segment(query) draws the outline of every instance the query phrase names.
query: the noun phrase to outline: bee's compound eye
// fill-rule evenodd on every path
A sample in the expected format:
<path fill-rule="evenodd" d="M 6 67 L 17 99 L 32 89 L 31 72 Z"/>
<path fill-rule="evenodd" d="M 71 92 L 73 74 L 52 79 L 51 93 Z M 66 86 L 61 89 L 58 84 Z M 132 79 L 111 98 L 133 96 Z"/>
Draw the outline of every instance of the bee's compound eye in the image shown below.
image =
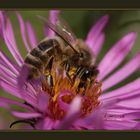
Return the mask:
<path fill-rule="evenodd" d="M 85 70 L 81 78 L 81 79 L 85 81 L 85 79 L 86 81 L 88 77 L 89 79 L 90 75 L 90 71 L 89 70 Z"/>
<path fill-rule="evenodd" d="M 89 74 L 89 70 L 86 70 L 85 74 Z"/>

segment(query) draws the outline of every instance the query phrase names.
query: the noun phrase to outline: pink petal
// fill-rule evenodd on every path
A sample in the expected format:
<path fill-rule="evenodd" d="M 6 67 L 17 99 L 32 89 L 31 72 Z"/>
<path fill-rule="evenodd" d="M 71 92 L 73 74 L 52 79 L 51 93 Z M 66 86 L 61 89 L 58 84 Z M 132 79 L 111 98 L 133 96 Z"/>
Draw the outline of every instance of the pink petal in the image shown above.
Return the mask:
<path fill-rule="evenodd" d="M 45 93 L 43 93 L 39 94 L 40 95 L 36 98 L 38 98 L 38 109 L 43 112 L 44 112 L 45 114 L 48 109 L 49 96 Z"/>
<path fill-rule="evenodd" d="M 135 109 L 139 109 L 140 111 L 140 101 L 139 103 L 140 99 L 140 89 L 137 91 L 136 91 L 128 93 L 128 95 L 122 97 L 121 96 L 119 100 L 121 100 L 116 104 L 123 107 L 125 107 Z"/>
<path fill-rule="evenodd" d="M 98 69 L 99 67 L 99 71 L 100 71 L 98 79 L 101 80 L 111 72 L 121 63 L 132 48 L 134 44 L 136 37 L 136 33 L 134 32 L 132 32 L 130 33 L 125 36 L 112 47 L 109 52 L 108 52 L 100 63 Z"/>
<path fill-rule="evenodd" d="M 72 93 L 71 93 L 68 91 L 64 91 L 60 93 L 58 97 L 58 102 L 60 106 L 60 108 L 64 110 L 65 111 L 69 110 L 69 104 L 65 103 L 62 99 L 63 96 L 67 95 L 71 95 L 72 97 Z"/>
<path fill-rule="evenodd" d="M 109 92 L 101 95 L 99 98 L 101 100 L 103 100 L 113 98 L 118 98 L 116 97 L 127 95 L 128 93 L 132 93 L 133 95 L 133 92 L 139 89 L 140 89 L 140 83 L 139 85 L 140 81 L 140 78 L 139 78 L 135 80 L 134 81 L 129 83 L 124 86 L 117 89 Z"/>
<path fill-rule="evenodd" d="M 27 50 L 27 52 L 30 52 L 31 48 L 29 46 L 26 36 L 26 32 L 24 31 L 26 31 L 24 22 L 22 17 L 18 12 L 17 15 L 19 22 L 20 28 L 22 39 L 24 43 L 25 47 Z"/>
<path fill-rule="evenodd" d="M 100 48 L 101 50 L 101 45 L 97 46 L 99 45 L 94 45 L 98 42 L 95 42 L 98 40 L 99 41 L 98 39 L 101 38 L 102 31 L 106 25 L 108 21 L 109 17 L 107 14 L 106 16 L 103 16 L 100 20 L 99 19 L 95 25 L 93 25 L 93 26 L 88 34 L 86 39 L 86 43 L 91 49 L 91 51 L 92 49 L 94 53 L 95 51 L 95 55 L 97 55 L 96 52 L 99 53 Z M 103 41 L 101 41 L 100 40 L 100 44 L 103 44 L 101 42 Z"/>
<path fill-rule="evenodd" d="M 16 83 L 16 76 L 8 69 L 2 65 L 0 63 L 0 71 L 1 75 L 0 76 L 2 79 L 6 79 L 10 82 L 12 83 Z"/>
<path fill-rule="evenodd" d="M 124 114 L 126 119 L 127 118 L 128 118 L 132 120 L 140 118 L 140 110 L 138 111 L 134 111 Z"/>
<path fill-rule="evenodd" d="M 8 104 L 4 102 L 0 102 L 0 109 L 1 107 L 6 109 L 9 110 L 10 109 L 9 104 Z"/>
<path fill-rule="evenodd" d="M 0 11 L 0 35 L 3 39 L 3 31 L 2 31 L 4 26 L 6 22 L 7 17 L 4 11 Z"/>
<path fill-rule="evenodd" d="M 50 11 L 49 12 L 49 21 L 54 24 L 56 23 L 54 22 L 56 22 L 60 12 L 59 10 L 52 10 Z M 55 35 L 55 33 L 49 28 L 48 27 L 46 24 L 45 29 L 45 36 L 50 36 L 50 37 Z"/>
<path fill-rule="evenodd" d="M 110 129 L 115 130 L 117 129 L 122 130 L 127 128 L 128 129 L 135 129 L 136 125 L 137 127 L 138 122 L 131 120 L 136 118 L 138 119 L 140 115 L 138 112 L 140 111 L 139 104 L 136 108 L 133 103 L 131 105 L 131 99 L 136 99 L 136 97 L 133 97 L 133 94 L 130 94 L 130 100 L 123 98 L 118 98 L 110 99 L 110 101 L 102 100 L 104 101 L 102 101 L 104 105 L 101 105 L 97 110 L 99 113 L 98 117 L 99 117 L 103 116 L 102 123 L 102 127 L 101 125 L 100 129 Z M 120 109 L 118 109 L 113 105 L 116 105 L 120 106 Z M 94 112 L 93 112 L 96 117 L 97 118 L 96 114 L 98 113 Z M 128 101 L 128 104 L 125 103 L 125 101 Z M 126 124 L 122 124 L 125 122 L 126 122 Z M 124 106 L 121 106 L 122 105 Z M 95 120 L 96 122 L 96 119 Z"/>
<path fill-rule="evenodd" d="M 125 104 L 124 102 L 128 100 L 131 101 L 128 99 L 132 98 L 133 100 L 136 96 L 131 95 L 127 98 L 120 98 L 119 97 L 118 102 L 112 103 L 111 107 L 107 108 L 106 110 L 107 114 L 110 114 L 117 119 L 124 119 L 122 118 L 127 119 L 134 119 L 139 118 L 138 113 L 139 111 L 140 113 L 140 107 L 137 106 L 137 107 L 133 105 L 133 102 L 131 107 L 131 102 L 130 105 Z M 106 102 L 106 101 L 107 100 L 103 101 Z M 113 98 L 112 101 L 114 100 Z"/>
<path fill-rule="evenodd" d="M 27 109 L 31 111 L 33 111 L 33 109 L 31 107 L 17 101 L 9 99 L 4 97 L 0 97 L 0 103 L 4 103 L 6 105 L 15 105 L 19 107 L 21 107 Z"/>
<path fill-rule="evenodd" d="M 120 107 L 120 111 L 122 112 L 117 112 L 116 108 L 114 108 L 114 104 L 118 104 L 119 102 L 119 100 L 117 99 L 113 99 L 109 101 L 103 101 L 103 104 L 102 104 L 95 110 L 89 115 L 85 118 L 84 118 L 83 122 L 84 122 L 86 126 L 90 127 L 91 125 L 92 129 L 102 130 L 105 129 L 115 130 L 118 129 L 118 130 L 122 130 L 127 128 L 128 129 L 135 129 L 135 128 L 139 122 L 134 121 L 131 119 L 138 118 L 139 118 L 140 115 L 138 109 L 137 111 L 133 110 L 133 109 L 123 113 Z M 127 124 L 122 124 L 125 122 Z M 123 102 L 123 99 L 122 100 Z"/>
<path fill-rule="evenodd" d="M 47 130 L 52 130 L 54 125 L 54 120 L 53 120 L 49 118 L 45 118 L 44 123 L 44 129 Z"/>
<path fill-rule="evenodd" d="M 60 124 L 56 127 L 61 130 L 69 129 L 74 122 L 79 118 L 81 105 L 81 98 L 82 97 L 78 96 L 76 97 L 75 97 L 70 105 L 69 111 L 68 112 L 66 116 L 65 117 L 61 123 L 60 121 Z"/>
<path fill-rule="evenodd" d="M 21 96 L 22 95 L 18 94 L 17 89 L 16 89 L 10 85 L 8 85 L 10 84 L 5 82 L 7 81 L 2 81 L 2 78 L 0 81 L 0 87 L 6 91 L 7 92 L 14 96 L 19 97 L 17 98 L 21 98 Z"/>
<path fill-rule="evenodd" d="M 37 44 L 37 40 L 35 32 L 33 28 L 33 27 L 30 22 L 26 22 L 27 29 L 28 35 L 30 42 L 30 43 L 32 47 L 32 48 L 36 47 Z"/>
<path fill-rule="evenodd" d="M 4 71 L 9 77 L 10 78 L 11 77 L 12 78 L 16 78 L 16 75 L 10 70 L 6 67 L 0 63 L 0 69 Z"/>
<path fill-rule="evenodd" d="M 111 120 L 113 121 L 109 120 L 107 121 L 105 121 L 104 124 L 104 129 L 109 130 L 135 130 L 137 126 L 139 123 L 139 122 L 128 120 L 118 121 L 120 120 Z"/>
<path fill-rule="evenodd" d="M 6 91 L 7 92 L 14 96 L 24 100 L 30 104 L 35 107 L 37 107 L 36 100 L 35 96 L 31 95 L 30 92 L 31 91 L 24 92 L 26 91 L 22 91 L 20 92 L 18 88 L 17 90 L 17 86 L 14 85 L 14 86 L 10 84 L 5 81 L 4 82 L 2 78 L 0 81 L 0 87 Z"/>
<path fill-rule="evenodd" d="M 105 34 L 103 33 L 101 33 L 97 40 L 96 40 L 94 45 L 92 49 L 94 54 L 95 54 L 96 58 L 97 57 L 102 48 L 103 44 L 105 40 Z"/>
<path fill-rule="evenodd" d="M 16 45 L 13 32 L 12 30 L 12 26 L 10 20 L 7 20 L 7 26 L 6 27 L 2 27 L 4 28 L 3 31 L 3 35 L 5 42 L 7 46 L 7 47 L 11 53 L 13 57 L 18 64 L 18 65 L 22 65 L 23 61 L 23 59 L 20 54 L 16 46 Z"/>
<path fill-rule="evenodd" d="M 137 55 L 124 66 L 116 72 L 109 77 L 109 78 L 104 80 L 103 83 L 102 90 L 104 91 L 120 82 L 129 76 L 137 70 L 138 70 L 139 67 L 140 69 L 140 62 L 139 64 L 140 60 L 140 53 L 137 54 Z"/>
<path fill-rule="evenodd" d="M 22 112 L 19 112 L 13 111 L 12 114 L 17 117 L 25 119 L 36 118 L 43 116 L 39 113 L 35 112 L 30 113 L 24 112 L 26 113 Z"/>
<path fill-rule="evenodd" d="M 17 85 L 19 89 L 23 89 L 23 85 L 24 86 L 27 81 L 28 83 L 27 79 L 29 72 L 29 70 L 27 66 L 25 65 L 23 65 L 17 77 Z"/>
<path fill-rule="evenodd" d="M 1 50 L 0 52 L 0 59 L 1 63 L 5 65 L 6 66 L 16 74 L 18 74 L 18 70 L 17 71 L 18 67 L 17 69 L 17 65 L 14 64 Z"/>
<path fill-rule="evenodd" d="M 67 117 L 70 117 L 74 115 L 75 114 L 79 113 L 81 106 L 81 97 L 80 96 L 76 96 L 73 100 L 71 104 L 70 105 L 69 112 L 68 110 Z"/>
<path fill-rule="evenodd" d="M 30 91 L 31 94 L 36 97 L 37 92 L 31 84 L 28 84 L 27 87 L 27 89 L 25 90 Z"/>
<path fill-rule="evenodd" d="M 118 102 L 118 99 L 114 99 L 114 100 L 102 102 L 101 103 L 95 110 L 86 117 L 83 119 L 83 121 L 88 127 L 92 127 L 92 129 L 97 129 L 97 130 L 105 128 L 104 127 L 104 117 L 107 111 L 111 108 L 112 108 L 112 105 Z"/>
<path fill-rule="evenodd" d="M 124 113 L 128 113 L 134 111 L 140 111 L 140 101 L 139 103 L 140 97 L 140 89 L 132 91 L 131 91 L 124 94 L 120 95 L 116 97 L 108 98 L 101 100 L 101 102 L 109 102 L 117 99 L 118 100 L 117 102 L 112 104 L 110 109 L 112 109 L 112 110 Z"/>
<path fill-rule="evenodd" d="M 3 75 L 2 77 L 0 74 L 0 78 L 1 82 L 2 80 L 10 84 L 11 85 L 12 85 L 16 84 L 16 80 L 15 80 L 11 78 L 9 78 L 9 79 L 5 77 L 6 74 L 2 71 L 0 69 L 0 71 Z M 0 85 L 1 85 L 1 84 L 0 83 Z"/>
<path fill-rule="evenodd" d="M 125 112 L 121 112 L 124 110 L 121 111 L 121 108 L 119 113 L 119 110 L 113 109 L 115 110 L 111 109 L 113 110 L 107 110 L 105 115 L 104 116 L 104 120 L 112 120 L 116 121 L 114 120 L 118 121 L 121 120 L 119 121 L 127 120 L 131 120 L 138 119 L 140 117 L 140 113 L 139 112 L 140 110 L 134 110 L 132 108 L 131 112 L 130 110 Z"/>
<path fill-rule="evenodd" d="M 122 103 L 122 100 L 120 100 L 120 103 L 119 102 L 114 104 L 112 104 L 112 108 L 109 109 L 110 112 L 110 110 L 113 111 L 121 113 L 129 113 L 134 111 L 138 111 L 139 113 L 140 109 L 140 108 L 133 106 L 129 105 L 131 106 L 124 105 L 126 104 L 119 104 L 121 103 Z M 131 97 L 130 96 L 130 98 L 131 98 Z M 124 99 L 125 101 L 125 98 Z M 112 100 L 113 100 L 113 99 L 112 98 Z M 106 100 L 105 99 L 105 101 L 106 101 Z"/>
<path fill-rule="evenodd" d="M 52 130 L 55 123 L 55 121 L 48 117 L 44 117 L 46 118 L 40 120 L 40 122 L 36 124 L 36 129 L 41 130 Z"/>
<path fill-rule="evenodd" d="M 90 127 L 92 127 L 92 129 L 96 129 L 94 130 L 99 129 L 103 128 L 104 124 L 103 122 L 105 121 L 103 120 L 104 118 L 105 111 L 101 108 L 98 108 L 94 110 L 95 111 L 83 119 L 83 125 Z"/>
<path fill-rule="evenodd" d="M 135 130 L 140 123 L 137 121 L 132 120 L 135 118 L 130 118 L 133 116 L 134 117 L 135 114 L 137 116 L 138 111 L 137 113 L 135 112 L 127 113 L 120 115 L 122 114 L 116 114 L 115 112 L 113 113 L 109 114 L 111 115 L 107 114 L 106 118 L 105 116 L 104 125 L 104 129 L 111 130 Z"/>
<path fill-rule="evenodd" d="M 12 25 L 10 20 L 8 18 L 7 23 L 7 29 L 6 34 L 7 32 L 7 36 L 9 39 L 10 42 L 11 40 L 11 44 L 19 57 L 19 58 L 21 62 L 22 63 L 23 63 L 23 59 L 20 52 L 19 51 L 17 47 L 17 46 L 14 34 Z"/>

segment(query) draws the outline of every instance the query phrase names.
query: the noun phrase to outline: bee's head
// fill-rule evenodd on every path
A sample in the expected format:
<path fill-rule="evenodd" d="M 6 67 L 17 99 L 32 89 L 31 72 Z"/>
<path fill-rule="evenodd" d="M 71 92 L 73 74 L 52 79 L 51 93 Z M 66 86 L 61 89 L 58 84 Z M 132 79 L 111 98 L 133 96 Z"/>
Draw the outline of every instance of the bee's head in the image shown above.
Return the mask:
<path fill-rule="evenodd" d="M 74 54 L 78 57 L 79 63 L 80 64 L 84 66 L 89 66 L 90 65 L 92 60 L 93 60 L 93 56 L 91 51 L 84 41 L 81 39 L 77 39 L 77 42 L 75 43 L 75 47 L 77 50 L 78 54 Z"/>
<path fill-rule="evenodd" d="M 93 79 L 91 78 L 96 77 L 99 72 L 96 66 L 94 66 L 90 68 L 86 68 L 82 76 L 81 77 L 82 80 L 85 81 L 88 79 Z"/>
<path fill-rule="evenodd" d="M 79 48 L 79 53 L 75 55 L 77 59 L 78 64 L 77 62 L 77 64 L 81 66 L 89 66 L 91 63 L 92 57 L 89 51 L 83 48 Z"/>
<path fill-rule="evenodd" d="M 90 54 L 88 51 L 82 48 L 82 49 L 79 50 L 79 57 L 82 61 L 82 59 L 86 59 Z"/>

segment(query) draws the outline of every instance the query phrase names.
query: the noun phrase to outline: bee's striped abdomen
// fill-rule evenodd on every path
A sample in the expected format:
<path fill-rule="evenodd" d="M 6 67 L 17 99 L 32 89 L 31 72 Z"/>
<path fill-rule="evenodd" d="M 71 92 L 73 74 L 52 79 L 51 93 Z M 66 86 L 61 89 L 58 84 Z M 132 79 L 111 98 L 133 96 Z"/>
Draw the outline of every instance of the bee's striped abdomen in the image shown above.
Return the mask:
<path fill-rule="evenodd" d="M 43 53 L 45 52 L 41 51 L 38 47 L 36 48 L 34 48 L 31 52 L 30 54 L 36 58 L 40 59 L 42 62 L 43 63 L 44 63 L 48 60 L 48 56 L 45 54 Z"/>
<path fill-rule="evenodd" d="M 43 52 L 37 47 L 38 48 L 34 48 L 30 53 L 32 56 L 40 58 L 42 56 Z"/>
<path fill-rule="evenodd" d="M 41 69 L 43 63 L 42 62 L 40 59 L 35 57 L 30 54 L 28 54 L 25 60 L 25 63 L 28 64 L 29 64 L 39 69 Z"/>
<path fill-rule="evenodd" d="M 40 76 L 38 75 L 43 74 L 44 69 L 46 66 L 50 57 L 54 55 L 56 47 L 57 48 L 59 48 L 59 42 L 57 40 L 53 39 L 49 39 L 44 41 L 43 41 L 39 43 L 39 45 L 35 48 L 27 55 L 25 59 L 25 63 L 29 69 L 30 72 L 28 78 L 30 79 L 35 76 L 36 78 L 35 74 L 36 75 Z"/>
<path fill-rule="evenodd" d="M 27 56 L 25 60 L 25 63 L 31 64 L 38 68 L 39 66 L 38 62 L 39 63 L 41 63 L 41 64 L 45 61 L 47 61 L 48 57 L 51 57 L 49 56 L 54 54 L 52 54 L 54 51 L 54 44 L 55 46 L 56 42 L 59 43 L 55 40 L 53 39 L 51 39 L 40 43 L 37 48 L 34 48 Z M 50 53 L 51 51 L 51 55 Z"/>
<path fill-rule="evenodd" d="M 57 40 L 53 39 L 49 39 L 49 40 L 42 42 L 38 45 L 38 48 L 42 51 L 44 52 L 45 51 L 49 50 L 54 47 L 59 46 L 59 44 Z"/>

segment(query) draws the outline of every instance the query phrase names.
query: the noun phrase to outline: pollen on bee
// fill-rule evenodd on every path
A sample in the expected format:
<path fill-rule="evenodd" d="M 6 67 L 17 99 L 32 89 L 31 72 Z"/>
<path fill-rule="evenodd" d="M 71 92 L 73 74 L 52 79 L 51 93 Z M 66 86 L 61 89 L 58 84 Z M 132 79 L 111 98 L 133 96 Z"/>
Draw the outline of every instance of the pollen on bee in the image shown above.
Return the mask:
<path fill-rule="evenodd" d="M 72 67 L 69 72 L 70 77 L 73 78 L 76 71 L 76 68 L 74 67 Z"/>
<path fill-rule="evenodd" d="M 77 94 L 81 95 L 82 99 L 81 113 L 81 117 L 86 115 L 88 114 L 96 108 L 100 103 L 98 99 L 102 92 L 101 88 L 102 84 L 96 80 L 96 77 L 92 82 L 91 84 L 89 80 L 87 80 L 86 85 L 87 85 L 86 88 L 79 88 L 80 79 L 78 78 L 75 79 L 72 84 L 70 82 L 66 75 L 65 77 L 63 74 L 57 75 L 56 70 L 53 68 L 51 75 L 52 75 L 54 82 L 54 84 L 52 88 L 50 89 L 47 83 L 47 80 L 42 81 L 42 88 L 46 93 L 50 95 L 49 108 L 52 113 L 54 117 L 54 119 L 59 119 L 64 117 L 65 113 L 65 111 L 61 107 L 58 102 L 59 95 L 64 91 L 72 94 L 66 94 L 62 96 L 61 95 L 61 99 L 64 103 L 69 104 L 70 104 L 73 99 Z M 74 70 L 73 68 L 71 72 L 71 73 L 73 77 Z"/>

